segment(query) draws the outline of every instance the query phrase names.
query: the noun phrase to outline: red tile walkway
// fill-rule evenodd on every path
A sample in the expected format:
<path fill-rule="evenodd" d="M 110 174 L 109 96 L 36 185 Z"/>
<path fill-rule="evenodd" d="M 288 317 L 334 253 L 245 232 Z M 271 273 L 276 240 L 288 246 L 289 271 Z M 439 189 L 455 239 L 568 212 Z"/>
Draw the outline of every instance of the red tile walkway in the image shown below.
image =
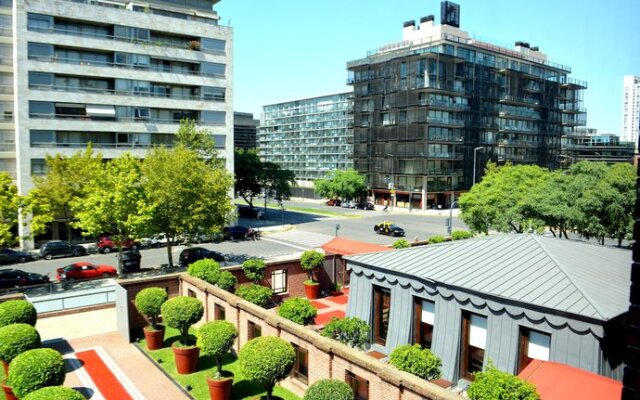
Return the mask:
<path fill-rule="evenodd" d="M 349 288 L 342 289 L 342 294 L 337 296 L 331 296 L 311 301 L 312 304 L 318 311 L 315 321 L 314 328 L 318 329 L 330 322 L 333 317 L 339 318 L 343 318 L 345 315 L 348 298 Z"/>

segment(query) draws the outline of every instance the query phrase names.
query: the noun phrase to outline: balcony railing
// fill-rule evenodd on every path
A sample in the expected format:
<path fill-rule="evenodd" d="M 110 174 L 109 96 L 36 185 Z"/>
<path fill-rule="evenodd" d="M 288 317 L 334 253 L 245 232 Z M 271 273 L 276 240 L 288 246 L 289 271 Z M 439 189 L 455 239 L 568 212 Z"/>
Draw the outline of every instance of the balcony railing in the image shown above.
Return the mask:
<path fill-rule="evenodd" d="M 10 27 L 0 27 L 0 36 L 7 37 L 11 37 L 12 35 L 12 28 Z"/>
<path fill-rule="evenodd" d="M 464 140 L 464 136 L 460 135 L 428 135 L 428 140 L 431 141 L 452 142 L 461 142 Z"/>
<path fill-rule="evenodd" d="M 449 159 L 460 158 L 464 157 L 462 152 L 428 152 L 427 155 L 428 158 L 444 158 Z"/>
<path fill-rule="evenodd" d="M 540 119 L 540 115 L 538 112 L 532 111 L 527 111 L 505 110 L 500 110 L 499 112 L 499 116 L 504 117 L 524 118 L 527 119 Z"/>
<path fill-rule="evenodd" d="M 203 100 L 224 102 L 224 98 L 216 98 L 208 96 L 198 95 L 184 95 L 168 94 L 143 91 L 130 91 L 81 87 L 58 86 L 54 85 L 36 85 L 30 84 L 29 89 L 67 92 L 82 93 L 92 93 L 112 95 L 132 96 L 149 97 L 155 97 L 171 99 L 190 100 Z M 0 89 L 0 94 L 1 93 L 1 86 Z"/>
<path fill-rule="evenodd" d="M 109 117 L 94 117 L 87 115 L 54 114 L 44 113 L 30 113 L 28 117 L 36 119 L 52 119 L 75 120 L 89 120 L 93 122 L 136 122 L 148 124 L 148 123 L 161 124 L 178 124 L 182 118 L 178 119 L 140 118 L 141 117 L 125 117 L 121 116 Z M 196 124 L 201 125 L 224 126 L 226 122 L 208 121 L 197 121 Z"/>
<path fill-rule="evenodd" d="M 104 143 L 89 141 L 85 142 L 32 142 L 30 147 L 36 147 L 40 148 L 45 147 L 60 147 L 81 148 L 85 148 L 90 142 L 93 148 L 103 148 L 107 149 L 112 148 L 122 148 L 133 149 L 137 148 L 142 149 L 146 149 L 158 146 L 173 147 L 175 144 L 159 143 Z"/>
<path fill-rule="evenodd" d="M 16 148 L 15 144 L 13 143 L 3 143 L 1 144 L 0 145 L 0 152 L 15 152 Z"/>
<path fill-rule="evenodd" d="M 501 95 L 499 100 L 502 102 L 506 102 L 517 103 L 522 104 L 539 105 L 539 100 L 531 98 L 518 97 L 509 95 Z"/>
<path fill-rule="evenodd" d="M 432 99 L 419 99 L 418 102 L 419 105 L 427 106 L 431 106 L 441 108 L 457 110 L 461 111 L 468 110 L 469 106 L 465 104 L 457 103 L 449 101 L 438 100 Z"/>
<path fill-rule="evenodd" d="M 515 132 L 537 133 L 539 132 L 539 128 L 532 128 L 519 126 L 509 125 L 501 125 L 499 129 L 500 131 Z"/>
<path fill-rule="evenodd" d="M 427 117 L 427 123 L 432 124 L 442 125 L 455 126 L 464 126 L 465 122 L 463 119 L 449 118 L 448 118 Z"/>
<path fill-rule="evenodd" d="M 14 92 L 14 90 L 13 85 L 0 85 L 0 94 L 13 94 Z"/>

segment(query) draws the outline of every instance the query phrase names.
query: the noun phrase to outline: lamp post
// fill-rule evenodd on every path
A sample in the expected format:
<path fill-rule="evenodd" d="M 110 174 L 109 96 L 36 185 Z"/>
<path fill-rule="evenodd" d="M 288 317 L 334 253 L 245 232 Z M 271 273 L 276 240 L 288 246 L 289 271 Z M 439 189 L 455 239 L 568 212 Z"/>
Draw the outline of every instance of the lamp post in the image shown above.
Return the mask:
<path fill-rule="evenodd" d="M 474 147 L 473 160 L 473 173 L 472 186 L 474 186 L 476 181 L 476 166 L 477 152 L 482 149 L 484 149 L 484 146 Z"/>
<path fill-rule="evenodd" d="M 457 201 L 453 201 L 451 204 L 450 209 L 450 214 L 447 223 L 447 231 L 449 236 L 451 236 L 452 230 L 452 212 L 453 208 L 457 203 Z"/>
<path fill-rule="evenodd" d="M 394 209 L 396 201 L 395 203 L 396 198 L 395 193 L 395 189 L 394 168 L 394 155 L 390 153 L 386 153 L 388 157 L 391 157 L 392 166 L 391 171 L 391 178 L 390 189 L 392 190 L 391 195 L 391 199 L 392 199 L 391 203 L 392 209 L 393 207 Z"/>

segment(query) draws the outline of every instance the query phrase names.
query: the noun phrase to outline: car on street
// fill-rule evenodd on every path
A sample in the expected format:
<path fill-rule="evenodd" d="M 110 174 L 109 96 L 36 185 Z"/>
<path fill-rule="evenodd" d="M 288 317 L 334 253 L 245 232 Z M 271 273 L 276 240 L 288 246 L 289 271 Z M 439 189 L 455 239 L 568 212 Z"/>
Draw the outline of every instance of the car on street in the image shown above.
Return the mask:
<path fill-rule="evenodd" d="M 83 246 L 75 244 L 71 244 L 67 242 L 63 241 L 48 241 L 41 246 L 39 250 L 40 257 L 49 260 L 55 257 L 59 257 L 80 256 L 87 254 L 87 250 Z"/>
<path fill-rule="evenodd" d="M 392 236 L 405 236 L 405 230 L 390 222 L 385 222 L 374 225 L 374 231 L 378 234 L 382 234 Z"/>
<path fill-rule="evenodd" d="M 31 273 L 16 269 L 5 269 L 0 271 L 0 288 L 4 289 L 49 283 L 49 278 L 48 276 L 35 273 Z"/>
<path fill-rule="evenodd" d="M 32 254 L 26 252 L 18 251 L 7 248 L 0 248 L 0 264 L 22 263 L 35 260 Z"/>
<path fill-rule="evenodd" d="M 157 248 L 167 246 L 168 240 L 165 234 L 157 234 L 159 235 L 154 235 L 150 237 L 140 239 L 140 247 L 145 248 Z"/>
<path fill-rule="evenodd" d="M 247 239 L 247 235 L 249 231 L 249 229 L 245 227 L 241 226 L 233 226 L 231 227 L 224 227 L 222 232 L 225 240 L 243 240 Z"/>
<path fill-rule="evenodd" d="M 128 250 L 123 252 L 119 262 L 123 272 L 127 273 L 140 271 L 141 267 L 141 262 L 142 254 L 137 250 Z"/>
<path fill-rule="evenodd" d="M 214 251 L 209 250 L 205 248 L 199 247 L 190 247 L 183 250 L 182 251 L 179 256 L 179 267 L 188 267 L 192 263 L 199 260 L 206 259 L 211 259 L 215 261 L 224 261 L 224 257 L 221 253 Z"/>
<path fill-rule="evenodd" d="M 326 203 L 327 206 L 333 206 L 337 207 L 341 205 L 342 201 L 339 199 L 329 199 Z"/>
<path fill-rule="evenodd" d="M 114 277 L 117 276 L 117 271 L 115 267 L 107 265 L 98 265 L 87 262 L 77 262 L 56 270 L 57 274 L 56 278 L 60 281 L 70 281 L 84 279 L 90 279 Z"/>
<path fill-rule="evenodd" d="M 341 207 L 344 208 L 356 208 L 357 204 L 356 202 L 352 200 L 350 200 L 342 202 Z"/>
<path fill-rule="evenodd" d="M 368 201 L 364 201 L 359 203 L 356 205 L 356 208 L 363 210 L 374 210 L 375 208 L 374 204 Z"/>
<path fill-rule="evenodd" d="M 117 246 L 115 242 L 111 238 L 109 235 L 103 235 L 99 237 L 97 244 L 98 251 L 105 254 L 111 253 L 112 251 L 117 250 Z M 132 239 L 126 239 L 122 244 L 123 249 L 131 249 L 135 250 L 141 245 Z"/>

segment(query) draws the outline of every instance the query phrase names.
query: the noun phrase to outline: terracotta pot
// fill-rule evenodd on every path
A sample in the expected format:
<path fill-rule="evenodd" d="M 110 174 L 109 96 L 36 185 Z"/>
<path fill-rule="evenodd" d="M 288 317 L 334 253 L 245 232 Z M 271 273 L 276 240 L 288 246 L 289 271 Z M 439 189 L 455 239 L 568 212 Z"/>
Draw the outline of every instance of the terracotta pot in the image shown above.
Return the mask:
<path fill-rule="evenodd" d="M 4 393 L 5 397 L 6 400 L 18 400 L 18 398 L 13 394 L 12 389 L 11 387 L 6 385 L 6 379 L 2 384 L 2 389 Z"/>
<path fill-rule="evenodd" d="M 213 379 L 207 376 L 207 383 L 209 388 L 210 398 L 212 400 L 230 400 L 233 382 L 233 378 L 229 378 Z"/>
<path fill-rule="evenodd" d="M 150 350 L 157 350 L 163 347 L 164 342 L 165 326 L 158 326 L 158 330 L 152 330 L 150 326 L 144 328 L 144 333 L 146 341 L 147 349 Z"/>
<path fill-rule="evenodd" d="M 172 347 L 175 359 L 176 367 L 178 374 L 189 374 L 193 373 L 197 371 L 197 366 L 199 354 L 199 348 L 195 346 L 183 347 L 176 347 L 175 344 Z"/>
<path fill-rule="evenodd" d="M 318 283 L 312 284 L 310 284 L 304 283 L 305 291 L 306 296 L 308 300 L 318 299 L 319 295 L 319 291 L 320 287 Z"/>

